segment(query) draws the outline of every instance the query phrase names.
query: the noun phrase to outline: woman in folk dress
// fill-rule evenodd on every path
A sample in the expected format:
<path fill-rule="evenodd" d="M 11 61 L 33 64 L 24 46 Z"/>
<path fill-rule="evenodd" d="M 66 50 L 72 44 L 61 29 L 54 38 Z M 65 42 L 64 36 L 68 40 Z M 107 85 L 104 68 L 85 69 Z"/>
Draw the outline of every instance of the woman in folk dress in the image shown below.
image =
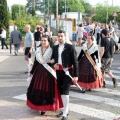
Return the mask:
<path fill-rule="evenodd" d="M 34 64 L 32 69 L 30 73 L 30 76 L 32 76 L 32 79 L 27 91 L 27 100 L 26 102 L 27 106 L 31 108 L 32 109 L 37 110 L 42 114 L 40 115 L 44 115 L 46 111 L 53 111 L 58 110 L 58 109 L 63 107 L 63 106 L 59 92 L 57 87 L 57 83 L 55 78 L 53 74 L 49 70 L 44 67 L 44 63 L 45 64 L 49 67 L 50 66 L 49 62 L 51 58 L 52 54 L 51 40 L 49 36 L 45 35 L 43 35 L 41 41 L 41 46 L 37 48 L 36 53 Z"/>

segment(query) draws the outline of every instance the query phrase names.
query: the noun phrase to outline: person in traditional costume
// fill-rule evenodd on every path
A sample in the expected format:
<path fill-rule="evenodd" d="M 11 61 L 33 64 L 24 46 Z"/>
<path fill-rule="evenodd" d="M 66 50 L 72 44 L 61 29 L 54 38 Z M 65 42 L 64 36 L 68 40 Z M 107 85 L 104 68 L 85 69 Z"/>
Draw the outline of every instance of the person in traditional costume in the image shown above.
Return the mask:
<path fill-rule="evenodd" d="M 79 65 L 79 72 L 78 83 L 84 90 L 85 92 L 88 88 L 90 90 L 92 89 L 99 88 L 103 86 L 103 80 L 101 76 L 103 75 L 99 74 L 98 76 L 98 73 L 101 73 L 101 63 L 98 47 L 93 41 L 93 36 L 90 34 L 89 33 L 87 40 L 87 42 L 83 44 L 83 47 L 78 57 Z"/>
<path fill-rule="evenodd" d="M 58 42 L 59 44 L 53 47 L 53 53 L 52 58 L 54 61 L 54 67 L 56 70 L 57 80 L 58 86 L 61 96 L 63 104 L 64 107 L 62 112 L 58 113 L 60 114 L 56 116 L 58 117 L 62 117 L 61 120 L 67 120 L 68 111 L 69 101 L 69 93 L 70 87 L 72 80 L 70 76 L 74 75 L 73 76 L 73 79 L 75 83 L 77 82 L 78 78 L 78 68 L 77 53 L 74 46 L 65 42 L 66 36 L 66 35 L 65 31 L 61 30 L 58 33 Z M 72 68 L 73 65 L 74 70 Z M 73 72 L 71 71 L 73 70 Z"/>
<path fill-rule="evenodd" d="M 44 115 L 46 111 L 54 111 L 58 110 L 58 109 L 63 107 L 63 106 L 60 94 L 58 90 L 56 78 L 55 74 L 56 75 L 55 71 L 51 68 L 49 62 L 51 59 L 52 54 L 53 50 L 51 46 L 51 38 L 48 36 L 47 35 L 43 35 L 41 39 L 41 46 L 37 47 L 37 49 L 35 53 L 35 59 L 33 67 L 30 73 L 30 76 L 32 76 L 32 78 L 29 86 L 27 90 L 27 100 L 26 102 L 27 106 L 31 108 L 31 109 L 38 110 L 42 116 L 43 115 Z"/>

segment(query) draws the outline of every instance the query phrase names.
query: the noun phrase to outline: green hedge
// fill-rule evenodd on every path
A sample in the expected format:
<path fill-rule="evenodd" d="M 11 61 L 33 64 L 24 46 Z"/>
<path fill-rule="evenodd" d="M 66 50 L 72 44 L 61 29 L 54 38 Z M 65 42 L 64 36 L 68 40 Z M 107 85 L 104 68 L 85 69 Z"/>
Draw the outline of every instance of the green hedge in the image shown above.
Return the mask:
<path fill-rule="evenodd" d="M 25 16 L 21 17 L 23 16 L 20 17 L 20 15 L 18 19 L 17 17 L 17 19 L 13 21 L 14 20 L 10 20 L 10 23 L 12 23 L 16 25 L 18 29 L 18 31 L 19 29 L 22 34 L 22 36 L 25 36 L 25 33 L 24 28 L 26 24 L 30 24 L 31 26 L 31 32 L 34 32 L 35 30 L 36 25 L 40 24 L 44 24 L 41 22 L 41 19 L 34 16 L 26 15 Z"/>

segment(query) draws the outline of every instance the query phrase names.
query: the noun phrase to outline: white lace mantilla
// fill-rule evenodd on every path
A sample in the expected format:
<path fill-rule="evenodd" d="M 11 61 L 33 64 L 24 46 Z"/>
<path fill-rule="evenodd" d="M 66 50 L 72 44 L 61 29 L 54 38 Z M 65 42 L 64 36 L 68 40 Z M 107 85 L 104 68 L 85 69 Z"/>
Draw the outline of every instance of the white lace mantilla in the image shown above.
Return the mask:
<path fill-rule="evenodd" d="M 41 47 L 38 47 L 35 53 L 36 56 L 36 60 L 40 63 L 45 64 L 43 63 L 48 63 L 51 58 L 52 54 L 53 51 L 51 47 L 48 47 L 43 56 L 42 55 Z"/>
<path fill-rule="evenodd" d="M 96 51 L 98 51 L 98 47 L 94 42 L 93 44 L 88 50 L 87 45 L 87 43 L 83 44 L 83 50 L 87 50 L 90 55 L 94 53 Z"/>
<path fill-rule="evenodd" d="M 94 51 L 98 51 L 98 59 L 95 60 L 97 68 L 100 69 L 101 65 L 101 62 L 99 52 L 98 47 L 94 42 L 93 44 L 88 50 L 87 45 L 87 43 L 85 43 L 84 45 L 83 43 L 83 48 L 84 52 L 86 49 L 89 54 L 90 55 L 94 53 L 96 52 Z"/>

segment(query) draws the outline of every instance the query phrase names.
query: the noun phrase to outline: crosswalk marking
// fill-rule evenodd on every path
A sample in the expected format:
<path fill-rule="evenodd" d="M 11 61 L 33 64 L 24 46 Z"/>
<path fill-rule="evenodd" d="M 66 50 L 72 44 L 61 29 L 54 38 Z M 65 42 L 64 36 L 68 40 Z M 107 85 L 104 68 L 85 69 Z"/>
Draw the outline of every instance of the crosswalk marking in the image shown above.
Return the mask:
<path fill-rule="evenodd" d="M 79 113 L 85 115 L 86 115 L 100 119 L 105 120 L 114 120 L 115 118 L 119 118 L 120 116 L 120 115 L 119 115 L 109 112 L 102 110 L 92 108 L 80 105 L 71 103 L 69 105 L 69 110 L 73 112 Z"/>
<path fill-rule="evenodd" d="M 113 106 L 120 107 L 120 101 L 118 100 L 116 100 L 112 99 L 99 96 L 86 94 L 76 93 L 78 92 L 71 92 L 70 90 L 70 97 L 72 97 L 82 99 L 91 101 L 96 102 L 102 103 Z M 26 101 L 27 97 L 26 99 L 26 94 L 24 94 L 17 96 L 13 97 L 13 98 L 22 100 Z"/>
<path fill-rule="evenodd" d="M 79 103 L 74 103 L 72 102 L 76 100 L 89 101 L 96 104 L 108 106 L 108 108 L 112 108 L 115 107 L 116 109 L 120 108 L 120 99 L 119 101 L 120 91 L 118 90 L 113 88 L 113 84 L 112 80 L 108 79 L 106 81 L 106 87 L 107 85 L 110 87 L 106 88 L 93 89 L 93 91 L 97 91 L 91 94 L 86 92 L 85 94 L 79 93 L 72 91 L 70 91 L 70 97 L 71 97 L 69 106 L 69 110 L 73 112 L 91 117 L 95 119 L 108 120 L 116 120 L 120 119 L 120 112 L 116 112 L 116 113 L 113 111 L 109 112 L 109 109 L 104 109 L 104 110 L 100 107 L 101 108 L 89 106 L 88 107 L 86 103 L 86 107 L 83 103 L 82 105 Z M 112 70 L 113 74 L 115 73 L 115 77 L 117 78 L 118 82 L 118 88 L 120 85 L 120 81 L 119 83 L 120 77 L 118 76 L 120 72 L 118 71 L 120 70 Z M 15 99 L 23 100 L 26 101 L 27 97 L 26 98 L 26 94 L 23 94 L 18 96 L 12 97 Z M 114 99 L 113 97 L 109 98 L 106 96 L 104 96 L 104 97 L 99 94 L 95 94 L 98 92 L 100 92 L 102 94 L 106 94 L 110 96 L 114 96 L 115 95 Z M 77 87 L 75 86 L 73 85 L 73 87 Z M 109 76 L 105 77 L 108 78 L 108 77 Z"/>
<path fill-rule="evenodd" d="M 120 95 L 120 91 L 118 90 L 111 89 L 107 88 L 100 88 L 98 89 L 94 89 L 95 91 L 107 93 L 112 94 L 117 96 Z"/>
<path fill-rule="evenodd" d="M 119 67 L 116 69 L 120 69 L 120 67 Z"/>
<path fill-rule="evenodd" d="M 70 97 L 73 97 L 85 100 L 87 100 L 91 101 L 105 104 L 113 106 L 120 107 L 120 101 L 118 100 L 116 100 L 112 99 L 99 96 L 95 95 L 91 95 L 84 93 L 86 94 L 82 94 L 75 92 L 71 92 L 70 90 Z"/>
<path fill-rule="evenodd" d="M 105 80 L 105 83 L 109 85 L 112 85 L 113 87 L 113 83 L 111 79 L 111 81 Z M 120 84 L 117 80 L 117 86 L 120 86 Z"/>
<path fill-rule="evenodd" d="M 4 61 L 6 59 L 10 57 L 8 56 L 0 56 L 0 62 Z"/>
<path fill-rule="evenodd" d="M 13 97 L 13 98 L 26 101 L 27 100 L 26 95 L 27 94 L 23 94 L 18 96 Z"/>
<path fill-rule="evenodd" d="M 116 70 L 111 70 L 112 73 L 120 74 L 120 71 Z"/>
<path fill-rule="evenodd" d="M 106 88 L 100 88 L 96 89 L 92 89 L 92 90 L 100 92 L 112 94 L 118 96 L 120 95 L 120 91 L 118 90 Z M 76 88 L 76 86 L 74 85 L 70 86 L 73 88 Z"/>
<path fill-rule="evenodd" d="M 120 80 L 120 76 L 114 75 L 117 80 Z M 109 78 L 111 77 L 107 75 L 105 77 Z"/>

